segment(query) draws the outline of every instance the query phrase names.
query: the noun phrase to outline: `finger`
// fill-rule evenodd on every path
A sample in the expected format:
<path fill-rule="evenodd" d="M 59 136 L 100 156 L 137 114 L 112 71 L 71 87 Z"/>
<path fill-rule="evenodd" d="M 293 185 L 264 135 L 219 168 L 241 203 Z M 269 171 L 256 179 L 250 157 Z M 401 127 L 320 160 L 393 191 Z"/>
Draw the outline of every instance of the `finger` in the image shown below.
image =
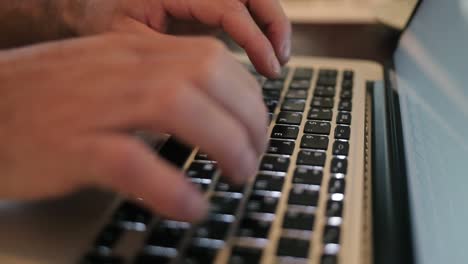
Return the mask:
<path fill-rule="evenodd" d="M 278 0 L 247 0 L 248 2 L 249 9 L 260 26 L 264 27 L 268 38 L 271 42 L 275 50 L 277 56 L 282 64 L 284 64 L 289 60 L 291 49 L 291 25 Z"/>
<path fill-rule="evenodd" d="M 151 124 L 155 132 L 160 132 L 161 127 L 166 132 L 174 135 L 189 144 L 198 146 L 205 152 L 217 160 L 218 160 L 221 168 L 234 183 L 242 183 L 255 174 L 258 164 L 258 158 L 245 127 L 222 107 L 198 90 L 191 88 L 183 89 L 179 88 L 171 91 L 166 90 L 166 103 L 159 106 L 167 112 L 161 114 L 161 110 L 155 113 L 153 104 L 152 109 L 148 107 L 144 112 L 149 115 L 146 124 Z"/>
<path fill-rule="evenodd" d="M 95 143 L 94 150 L 93 163 L 96 166 L 94 179 L 96 183 L 109 187 L 123 194 L 128 195 L 134 198 L 141 198 L 146 206 L 164 217 L 185 221 L 197 221 L 203 219 L 207 213 L 208 207 L 207 203 L 202 196 L 193 185 L 186 180 L 182 172 L 176 169 L 161 159 L 140 142 L 127 136 L 121 135 L 112 135 L 108 137 L 103 136 Z"/>
<path fill-rule="evenodd" d="M 186 71 L 195 73 L 195 80 L 197 85 L 210 97 L 215 101 L 219 102 L 223 107 L 246 127 L 250 136 L 253 140 L 252 142 L 259 155 L 265 151 L 267 140 L 266 136 L 267 118 L 267 114 L 260 88 L 257 82 L 247 70 L 229 54 L 225 50 L 223 46 L 206 39 L 211 45 L 199 47 L 203 50 L 210 50 L 211 54 L 207 55 L 212 59 L 200 58 L 199 71 Z M 190 41 L 191 45 L 194 45 L 195 41 Z M 195 50 L 199 54 L 201 50 Z"/>
<path fill-rule="evenodd" d="M 166 0 L 162 3 L 170 15 L 180 19 L 188 19 L 197 20 L 208 25 L 220 27 L 224 29 L 239 45 L 245 49 L 250 59 L 260 73 L 270 77 L 278 76 L 280 72 L 280 64 L 271 43 L 258 26 L 243 3 L 237 0 L 208 1 L 178 0 Z"/>
<path fill-rule="evenodd" d="M 263 99 L 260 88 L 256 80 L 245 70 L 241 64 L 231 59 L 230 67 L 222 74 L 216 75 L 218 79 L 210 86 L 206 88 L 214 99 L 218 101 L 233 115 L 244 124 L 248 131 L 250 136 L 253 140 L 253 144 L 259 155 L 265 151 L 267 144 L 267 130 L 268 124 L 267 111 Z"/>

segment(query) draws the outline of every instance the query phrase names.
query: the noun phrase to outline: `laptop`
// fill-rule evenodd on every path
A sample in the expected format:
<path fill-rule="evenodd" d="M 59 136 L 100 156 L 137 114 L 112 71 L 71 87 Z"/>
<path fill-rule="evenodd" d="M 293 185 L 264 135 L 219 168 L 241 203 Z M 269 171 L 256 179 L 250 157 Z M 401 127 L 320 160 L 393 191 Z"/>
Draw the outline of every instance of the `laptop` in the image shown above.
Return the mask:
<path fill-rule="evenodd" d="M 371 24 L 382 23 L 398 29 L 402 29 L 411 14 L 411 11 L 417 3 L 417 0 L 281 0 L 281 3 L 287 15 L 293 23 L 334 24 Z"/>
<path fill-rule="evenodd" d="M 465 73 L 468 17 L 468 6 L 465 1 L 449 1 L 427 0 L 421 3 L 400 39 L 393 60 L 384 66 L 368 61 L 305 57 L 293 57 L 279 78 L 267 81 L 246 64 L 262 85 L 265 101 L 271 114 L 270 145 L 261 162 L 258 174 L 244 186 L 231 186 L 223 181 L 216 162 L 196 148 L 185 146 L 172 137 L 162 140 L 147 140 L 160 155 L 186 171 L 187 179 L 197 185 L 213 204 L 208 220 L 195 224 L 175 221 L 154 215 L 134 201 L 98 190 L 88 190 L 63 199 L 25 203 L 3 201 L 0 205 L 0 262 L 16 264 L 31 263 L 232 263 L 320 263 L 324 264 L 407 263 L 466 263 L 468 255 L 465 250 L 468 216 L 466 201 L 466 175 L 468 96 Z M 245 56 L 238 57 L 247 64 Z"/>

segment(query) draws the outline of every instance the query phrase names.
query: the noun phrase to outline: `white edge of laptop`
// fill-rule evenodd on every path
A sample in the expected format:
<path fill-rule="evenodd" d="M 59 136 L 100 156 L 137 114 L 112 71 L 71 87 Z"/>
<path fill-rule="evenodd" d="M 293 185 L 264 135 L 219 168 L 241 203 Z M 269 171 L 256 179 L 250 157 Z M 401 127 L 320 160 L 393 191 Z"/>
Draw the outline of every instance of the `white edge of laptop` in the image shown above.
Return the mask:
<path fill-rule="evenodd" d="M 282 5 L 287 15 L 293 23 L 298 24 L 374 24 L 381 23 L 397 29 L 403 29 L 417 3 L 417 0 L 337 0 L 333 1 L 321 0 L 281 0 Z"/>

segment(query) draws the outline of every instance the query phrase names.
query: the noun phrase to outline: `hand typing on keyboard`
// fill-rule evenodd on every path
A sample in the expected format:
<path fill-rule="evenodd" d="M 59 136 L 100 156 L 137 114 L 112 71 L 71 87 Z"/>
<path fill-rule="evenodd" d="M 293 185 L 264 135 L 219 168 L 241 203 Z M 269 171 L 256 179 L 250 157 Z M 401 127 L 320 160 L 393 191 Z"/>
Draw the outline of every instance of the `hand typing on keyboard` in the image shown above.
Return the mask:
<path fill-rule="evenodd" d="M 259 72 L 272 77 L 280 74 L 280 65 L 288 61 L 290 50 L 290 26 L 277 1 L 197 0 L 180 1 L 166 0 L 52 1 L 47 6 L 38 1 L 22 1 L 23 10 L 10 1 L 0 4 L 0 19 L 6 17 L 13 18 L 8 25 L 18 25 L 17 32 L 30 32 L 13 21 L 16 14 L 22 22 L 29 14 L 31 25 L 37 25 L 39 38 L 33 42 L 63 37 L 60 33 L 67 32 L 88 37 L 53 42 L 0 52 L 0 118 L 0 135 L 3 141 L 0 151 L 0 198 L 33 199 L 60 195 L 90 185 L 105 187 L 133 197 L 142 197 L 146 206 L 162 215 L 179 220 L 196 220 L 203 217 L 208 207 L 200 192 L 189 182 L 181 172 L 156 155 L 146 146 L 133 136 L 132 132 L 141 130 L 157 133 L 170 133 L 191 145 L 198 146 L 216 160 L 229 181 L 240 183 L 256 173 L 259 157 L 266 149 L 267 114 L 259 85 L 243 66 L 234 59 L 223 45 L 214 39 L 194 37 L 178 37 L 166 35 L 168 26 L 176 19 L 197 21 L 210 26 L 221 27 L 243 46 Z M 55 4 L 53 12 L 46 9 Z M 0 32 L 10 30 L 0 26 Z"/>

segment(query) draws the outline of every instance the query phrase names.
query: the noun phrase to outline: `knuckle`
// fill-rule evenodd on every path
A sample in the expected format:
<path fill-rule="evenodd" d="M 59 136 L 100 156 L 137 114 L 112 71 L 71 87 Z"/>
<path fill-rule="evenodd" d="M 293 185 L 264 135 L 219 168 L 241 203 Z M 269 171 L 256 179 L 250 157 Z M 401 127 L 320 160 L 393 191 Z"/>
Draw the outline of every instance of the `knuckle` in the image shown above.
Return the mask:
<path fill-rule="evenodd" d="M 224 2 L 223 0 L 225 10 L 226 10 L 233 13 L 245 12 L 246 11 L 246 7 L 244 3 L 238 0 L 225 0 Z"/>
<path fill-rule="evenodd" d="M 225 46 L 219 41 L 210 39 L 206 39 L 201 46 L 201 58 L 199 59 L 199 63 L 194 73 L 196 74 L 195 77 L 200 85 L 207 87 L 214 86 L 223 71 L 225 64 L 226 57 L 227 52 Z"/>

